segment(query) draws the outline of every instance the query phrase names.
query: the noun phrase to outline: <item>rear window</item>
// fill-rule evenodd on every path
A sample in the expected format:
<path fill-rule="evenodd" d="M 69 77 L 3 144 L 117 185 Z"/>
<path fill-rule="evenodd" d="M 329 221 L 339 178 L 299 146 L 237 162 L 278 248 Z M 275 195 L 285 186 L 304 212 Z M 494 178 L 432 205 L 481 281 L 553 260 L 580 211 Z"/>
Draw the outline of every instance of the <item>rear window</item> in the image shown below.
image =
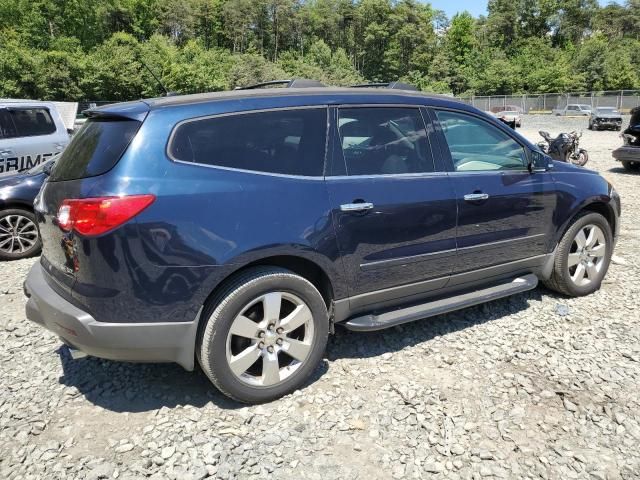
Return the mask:
<path fill-rule="evenodd" d="M 307 176 L 319 176 L 323 175 L 326 141 L 327 119 L 327 108 L 308 108 L 244 113 L 235 115 L 215 117 L 189 121 L 178 126 L 174 133 L 169 149 L 169 154 L 173 159 L 191 163 L 271 173 Z"/>
<path fill-rule="evenodd" d="M 73 138 L 68 146 L 60 156 L 53 171 L 50 181 L 57 181 L 70 180 L 94 176 L 102 174 L 114 167 L 139 129 L 141 122 L 127 119 L 89 119 Z"/>
<path fill-rule="evenodd" d="M 54 122 L 48 109 L 44 108 L 16 108 L 12 107 L 2 111 L 0 114 L 0 133 L 3 138 L 10 138 L 49 135 L 56 132 L 56 127 Z"/>

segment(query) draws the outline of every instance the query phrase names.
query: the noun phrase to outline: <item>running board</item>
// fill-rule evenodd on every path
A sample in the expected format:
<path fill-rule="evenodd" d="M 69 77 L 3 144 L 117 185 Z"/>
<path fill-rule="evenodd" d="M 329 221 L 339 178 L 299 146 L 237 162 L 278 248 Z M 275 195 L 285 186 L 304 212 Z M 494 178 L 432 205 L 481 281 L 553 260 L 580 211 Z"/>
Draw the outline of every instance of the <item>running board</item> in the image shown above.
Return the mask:
<path fill-rule="evenodd" d="M 452 297 L 433 301 L 419 305 L 391 311 L 379 314 L 371 314 L 353 318 L 342 324 L 348 329 L 354 331 L 375 331 L 426 318 L 473 306 L 536 288 L 538 281 L 537 275 L 529 274 L 514 279 L 507 283 L 502 284 Z"/>

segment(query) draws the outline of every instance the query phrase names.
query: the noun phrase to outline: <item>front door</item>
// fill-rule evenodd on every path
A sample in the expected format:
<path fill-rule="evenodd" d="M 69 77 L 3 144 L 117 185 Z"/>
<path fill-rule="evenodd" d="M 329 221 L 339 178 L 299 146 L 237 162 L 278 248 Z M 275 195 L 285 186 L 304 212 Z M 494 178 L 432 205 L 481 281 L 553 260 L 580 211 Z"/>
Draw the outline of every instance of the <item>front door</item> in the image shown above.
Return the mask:
<path fill-rule="evenodd" d="M 440 288 L 447 284 L 455 254 L 456 203 L 451 181 L 445 172 L 435 172 L 432 152 L 420 109 L 412 107 L 348 107 L 333 109 L 333 165 L 326 179 L 338 241 L 346 272 L 350 278 L 351 307 L 356 308 L 362 304 L 383 302 Z"/>
<path fill-rule="evenodd" d="M 551 175 L 546 172 L 530 173 L 527 167 L 527 149 L 518 139 L 483 118 L 464 112 L 444 110 L 434 110 L 439 126 L 436 130 L 445 155 L 451 167 L 451 176 L 456 193 L 458 212 L 457 243 L 458 254 L 454 273 L 463 273 L 503 264 L 514 264 L 515 270 L 521 262 L 543 261 L 553 235 L 553 214 L 556 204 L 555 186 Z"/>

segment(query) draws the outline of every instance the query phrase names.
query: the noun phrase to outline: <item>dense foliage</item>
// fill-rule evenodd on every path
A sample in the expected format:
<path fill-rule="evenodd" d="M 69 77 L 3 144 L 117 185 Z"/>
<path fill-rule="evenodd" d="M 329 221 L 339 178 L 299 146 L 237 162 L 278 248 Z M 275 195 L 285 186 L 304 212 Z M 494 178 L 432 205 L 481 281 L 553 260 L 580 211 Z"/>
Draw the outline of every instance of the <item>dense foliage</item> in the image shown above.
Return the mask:
<path fill-rule="evenodd" d="M 147 69 L 154 71 L 171 90 L 183 93 L 218 90 L 275 78 L 308 77 L 339 86 L 362 81 L 405 79 L 426 90 L 462 94 L 499 94 L 640 88 L 640 0 L 600 7 L 597 0 L 489 0 L 488 15 L 475 18 L 464 12 L 449 19 L 426 3 L 415 0 L 0 0 L 0 97 L 24 97 L 73 100 L 86 99 L 122 100 L 161 94 L 161 90 Z"/>

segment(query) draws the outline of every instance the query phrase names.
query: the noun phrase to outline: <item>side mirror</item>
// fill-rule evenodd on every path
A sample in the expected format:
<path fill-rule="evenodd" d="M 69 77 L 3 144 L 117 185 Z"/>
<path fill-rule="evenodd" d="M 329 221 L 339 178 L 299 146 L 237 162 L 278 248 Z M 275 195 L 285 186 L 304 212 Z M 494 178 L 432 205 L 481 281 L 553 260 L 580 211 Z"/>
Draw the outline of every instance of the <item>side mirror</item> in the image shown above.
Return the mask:
<path fill-rule="evenodd" d="M 529 157 L 529 161 L 528 168 L 531 173 L 540 173 L 548 171 L 553 165 L 551 158 L 547 155 L 542 152 L 535 150 L 531 150 Z"/>

